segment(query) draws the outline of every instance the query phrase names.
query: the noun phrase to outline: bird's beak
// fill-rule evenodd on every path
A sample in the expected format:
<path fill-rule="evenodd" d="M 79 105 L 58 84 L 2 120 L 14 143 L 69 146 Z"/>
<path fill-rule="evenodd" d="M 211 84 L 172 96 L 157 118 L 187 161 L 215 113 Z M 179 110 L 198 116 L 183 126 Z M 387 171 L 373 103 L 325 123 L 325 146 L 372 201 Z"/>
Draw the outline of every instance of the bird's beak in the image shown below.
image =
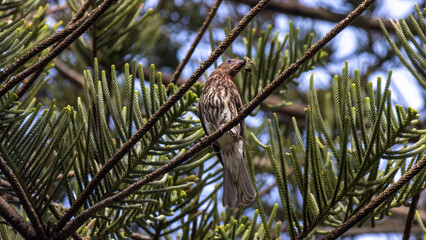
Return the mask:
<path fill-rule="evenodd" d="M 237 60 L 232 63 L 231 71 L 231 75 L 234 76 L 243 68 L 246 62 L 243 60 Z"/>

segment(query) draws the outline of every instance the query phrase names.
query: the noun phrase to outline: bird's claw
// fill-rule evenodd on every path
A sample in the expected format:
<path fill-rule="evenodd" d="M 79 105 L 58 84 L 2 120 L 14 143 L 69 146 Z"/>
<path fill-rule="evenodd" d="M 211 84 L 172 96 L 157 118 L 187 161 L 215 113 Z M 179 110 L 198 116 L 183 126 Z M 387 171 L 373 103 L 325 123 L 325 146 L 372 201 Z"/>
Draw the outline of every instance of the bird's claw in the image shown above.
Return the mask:
<path fill-rule="evenodd" d="M 200 142 L 202 142 L 206 141 L 206 140 L 208 136 L 206 135 L 200 138 Z"/>
<path fill-rule="evenodd" d="M 204 135 L 206 136 L 201 137 L 199 141 L 202 143 L 205 142 L 208 137 L 208 135 Z M 213 149 L 213 147 L 214 143 L 211 143 L 209 147 L 212 149 Z"/>

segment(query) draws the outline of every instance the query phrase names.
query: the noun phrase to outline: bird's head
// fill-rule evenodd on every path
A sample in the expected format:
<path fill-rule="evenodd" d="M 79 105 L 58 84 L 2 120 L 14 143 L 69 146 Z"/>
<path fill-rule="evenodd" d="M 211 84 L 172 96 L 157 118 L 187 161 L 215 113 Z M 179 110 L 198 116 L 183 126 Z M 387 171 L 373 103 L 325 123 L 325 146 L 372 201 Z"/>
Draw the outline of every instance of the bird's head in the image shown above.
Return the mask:
<path fill-rule="evenodd" d="M 216 68 L 219 69 L 221 71 L 225 72 L 233 78 L 241 70 L 245 64 L 245 61 L 243 60 L 234 59 L 231 59 L 227 60 L 218 66 L 220 67 Z"/>

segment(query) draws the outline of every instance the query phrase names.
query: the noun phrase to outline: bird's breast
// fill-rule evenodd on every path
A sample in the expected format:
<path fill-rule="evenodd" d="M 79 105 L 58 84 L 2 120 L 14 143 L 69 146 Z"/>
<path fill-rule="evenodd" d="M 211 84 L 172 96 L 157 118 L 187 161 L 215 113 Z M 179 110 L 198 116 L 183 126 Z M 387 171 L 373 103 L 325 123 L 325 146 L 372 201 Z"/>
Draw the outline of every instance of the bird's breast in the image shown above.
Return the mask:
<path fill-rule="evenodd" d="M 215 131 L 221 126 L 229 122 L 232 118 L 238 114 L 238 111 L 235 104 L 230 98 L 230 94 L 224 88 L 212 89 L 205 89 L 204 96 L 204 102 L 202 106 L 204 108 L 203 115 L 205 121 L 205 125 L 208 135 Z"/>

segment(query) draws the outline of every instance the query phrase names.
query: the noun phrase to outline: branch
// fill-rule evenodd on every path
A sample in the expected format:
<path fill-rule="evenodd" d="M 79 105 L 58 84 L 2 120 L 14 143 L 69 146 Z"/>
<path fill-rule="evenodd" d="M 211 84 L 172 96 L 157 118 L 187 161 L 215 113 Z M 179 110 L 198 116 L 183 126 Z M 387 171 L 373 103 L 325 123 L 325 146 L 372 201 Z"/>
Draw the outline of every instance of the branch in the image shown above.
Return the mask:
<path fill-rule="evenodd" d="M 80 215 L 69 222 L 71 218 L 80 208 L 88 198 L 95 188 L 112 168 L 119 162 L 121 158 L 125 156 L 129 151 L 156 123 L 189 89 L 206 70 L 217 60 L 239 35 L 255 16 L 267 5 L 270 0 L 261 0 L 239 23 L 229 34 L 224 40 L 191 76 L 179 89 L 176 93 L 169 98 L 164 105 L 157 110 L 142 128 L 137 131 L 108 161 L 93 178 L 76 200 L 69 210 L 65 214 L 63 218 L 59 221 L 55 227 L 55 232 L 60 230 L 60 239 L 67 237 L 72 232 L 76 230 L 88 217 L 88 215 Z M 96 212 L 95 204 L 89 212 L 89 215 L 91 211 Z M 126 194 L 129 192 L 122 191 Z M 64 228 L 65 224 L 68 225 Z M 158 177 L 155 174 L 154 177 Z M 156 178 L 152 178 L 151 181 Z"/>
<path fill-rule="evenodd" d="M 367 216 L 377 207 L 390 197 L 391 197 L 421 171 L 426 165 L 426 155 L 424 155 L 422 159 L 418 162 L 397 181 L 371 201 L 357 213 L 351 217 L 339 227 L 335 229 L 324 237 L 323 240 L 331 239 L 335 239 L 340 236 L 349 229 L 362 220 Z"/>
<path fill-rule="evenodd" d="M 401 218 L 405 218 L 408 215 L 409 209 L 408 207 L 400 206 L 402 207 L 394 208 L 390 209 L 390 212 L 392 215 L 393 216 Z M 418 212 L 420 216 L 421 221 L 425 224 L 426 222 L 426 212 L 421 210 L 418 210 Z"/>
<path fill-rule="evenodd" d="M 59 73 L 63 75 L 68 79 L 70 80 L 70 82 L 80 87 L 83 87 L 84 85 L 84 79 L 83 75 L 71 68 L 61 60 L 58 58 L 56 58 L 54 64 L 55 62 L 55 69 L 57 69 Z"/>
<path fill-rule="evenodd" d="M 139 233 L 132 233 L 131 235 L 132 239 L 137 240 L 151 240 L 153 239 L 149 237 L 141 234 Z"/>
<path fill-rule="evenodd" d="M 403 240 L 409 240 L 410 238 L 413 222 L 415 214 L 419 200 L 420 196 L 420 192 L 417 193 L 417 194 L 412 197 L 412 200 L 407 217 L 405 226 L 404 231 Z"/>
<path fill-rule="evenodd" d="M 280 116 L 280 120 L 284 120 L 287 124 L 291 125 L 292 123 L 292 117 L 296 118 L 299 125 L 300 126 L 304 125 L 305 119 L 305 109 L 307 105 L 300 103 L 295 102 L 288 106 L 284 106 L 278 109 L 273 109 L 273 112 L 277 113 Z M 263 103 L 274 106 L 281 104 L 282 100 L 283 99 L 279 97 L 274 95 L 272 95 L 265 99 Z M 271 111 L 271 110 L 266 107 L 262 107 L 262 105 L 261 104 L 261 109 L 266 112 Z"/>
<path fill-rule="evenodd" d="M 56 42 L 61 41 L 61 43 L 44 57 L 36 63 L 18 74 L 10 80 L 4 84 L 4 86 L 0 88 L 0 97 L 4 95 L 26 77 L 35 72 L 47 64 L 52 60 L 86 31 L 106 10 L 114 4 L 117 0 L 105 0 L 103 3 L 85 17 L 61 31 L 53 35 L 30 50 L 20 58 L 0 72 L 0 82 L 3 82 L 7 76 L 34 56 L 41 51 Z"/>
<path fill-rule="evenodd" d="M 26 239 L 39 239 L 37 234 L 32 226 L 12 207 L 0 196 L 0 213 L 1 215 L 7 222 L 9 224 L 17 231 Z"/>
<path fill-rule="evenodd" d="M 358 236 L 362 234 L 383 234 L 390 233 L 388 234 L 395 233 L 403 233 L 404 229 L 403 228 L 403 224 L 400 222 L 390 217 L 391 218 L 384 219 L 379 222 L 376 223 L 374 227 L 369 226 L 355 227 L 354 227 L 350 229 L 341 236 L 342 238 L 352 236 Z M 423 232 L 419 226 L 413 226 L 412 233 L 418 234 Z M 325 232 L 330 230 L 330 229 L 326 227 L 321 227 L 323 228 L 318 228 L 319 231 L 323 231 Z"/>
<path fill-rule="evenodd" d="M 176 83 L 181 73 L 185 66 L 188 62 L 196 47 L 197 46 L 208 27 L 216 13 L 218 8 L 222 2 L 222 0 L 216 0 L 216 1 L 209 13 L 199 32 L 198 33 L 186 55 L 175 71 L 172 78 L 172 83 Z M 257 0 L 256 3 L 257 5 Z"/>
<path fill-rule="evenodd" d="M 41 221 L 35 211 L 24 191 L 16 176 L 12 172 L 7 164 L 4 159 L 0 155 L 0 169 L 4 175 L 7 179 L 10 185 L 15 192 L 28 216 L 31 222 L 38 237 L 42 239 L 46 239 L 46 235 Z M 23 220 L 16 219 L 16 216 L 13 216 L 13 213 L 8 213 L 13 217 L 12 220 L 19 221 L 26 221 L 20 216 Z M 1 200 L 8 204 L 2 197 Z M 23 236 L 25 235 L 20 232 Z M 24 234 L 28 235 L 29 233 Z M 5 206 L 2 208 L 6 208 Z M 9 210 L 14 208 L 10 208 Z"/>
<path fill-rule="evenodd" d="M 39 68 L 36 72 L 32 74 L 28 80 L 24 80 L 24 84 L 20 87 L 16 93 L 18 97 L 18 99 L 22 97 L 43 71 L 47 64 L 47 63 L 43 65 L 39 67 Z M 91 4 L 94 0 L 86 0 L 86 1 L 82 7 L 78 10 L 72 19 L 67 25 L 66 28 L 67 28 L 81 18 L 88 9 Z M 67 74 L 75 74 L 76 72 L 72 69 L 68 68 L 67 70 L 66 68 Z M 49 51 L 49 53 L 59 45 L 59 44 L 57 41 Z M 64 67 L 68 67 L 65 64 Z M 56 61 L 55 64 L 56 66 Z"/>
<path fill-rule="evenodd" d="M 305 6 L 301 4 L 297 1 L 285 1 L 287 2 L 279 1 L 275 1 L 268 5 L 268 7 L 264 10 L 269 10 L 269 11 L 292 15 L 321 20 L 324 20 L 330 22 L 338 22 L 342 19 L 347 15 L 334 13 L 322 8 L 312 8 Z M 359 17 L 352 25 L 361 28 L 366 29 L 370 29 L 376 31 L 381 31 L 376 19 L 372 19 L 363 17 Z M 233 0 L 234 2 L 248 5 L 252 6 L 257 2 L 254 0 Z M 387 30 L 391 31 L 395 30 L 392 25 L 390 21 L 381 19 L 385 26 Z"/>
<path fill-rule="evenodd" d="M 62 213 L 58 210 L 57 205 L 57 204 L 53 202 L 49 202 L 49 206 L 48 206 L 50 210 L 56 219 L 58 220 L 62 217 Z M 75 231 L 72 235 L 73 239 L 76 240 L 83 240 L 83 238 L 76 232 Z"/>
<path fill-rule="evenodd" d="M 80 25 L 87 19 L 87 17 L 83 19 L 81 19 L 77 22 L 54 34 L 48 38 L 44 40 L 35 46 L 18 59 L 13 63 L 8 66 L 0 72 L 0 82 L 3 82 L 6 78 L 6 77 L 25 63 L 43 50 L 55 43 L 58 42 L 68 35 L 70 34 Z M 77 15 L 75 16 L 80 15 L 80 11 L 75 14 Z M 90 1 L 92 0 L 88 0 L 86 1 Z"/>
<path fill-rule="evenodd" d="M 126 143 L 123 146 L 104 166 L 88 185 L 72 206 L 72 211 L 67 212 L 68 217 L 61 218 L 62 224 L 68 222 L 65 226 L 57 224 L 56 229 L 64 228 L 59 233 L 59 240 L 68 236 L 98 211 L 126 198 L 148 183 L 168 172 L 184 162 L 196 153 L 209 146 L 227 131 L 241 122 L 246 117 L 264 100 L 283 83 L 288 80 L 291 75 L 299 69 L 302 64 L 311 58 L 344 29 L 357 17 L 369 7 L 375 0 L 366 0 L 345 18 L 340 22 L 325 36 L 308 49 L 301 58 L 291 65 L 285 70 L 272 82 L 267 86 L 249 103 L 244 106 L 239 115 L 234 118 L 227 124 L 210 135 L 202 139 L 191 148 L 168 163 L 147 175 L 141 180 L 132 184 L 122 191 L 95 204 L 70 220 L 71 215 L 75 213 L 82 205 L 97 184 L 106 174 L 105 169 L 111 169 L 113 164 L 115 165 L 143 135 L 171 106 L 169 103 L 180 96 L 176 96 L 180 92 L 186 92 L 189 87 L 194 83 L 201 73 L 201 69 L 205 69 L 213 63 L 213 61 L 219 57 L 224 50 L 260 10 L 264 8 L 269 1 L 262 0 L 257 6 L 250 11 L 238 25 L 212 54 L 181 88 L 179 89 L 178 93 L 174 94 L 134 136 Z"/>

